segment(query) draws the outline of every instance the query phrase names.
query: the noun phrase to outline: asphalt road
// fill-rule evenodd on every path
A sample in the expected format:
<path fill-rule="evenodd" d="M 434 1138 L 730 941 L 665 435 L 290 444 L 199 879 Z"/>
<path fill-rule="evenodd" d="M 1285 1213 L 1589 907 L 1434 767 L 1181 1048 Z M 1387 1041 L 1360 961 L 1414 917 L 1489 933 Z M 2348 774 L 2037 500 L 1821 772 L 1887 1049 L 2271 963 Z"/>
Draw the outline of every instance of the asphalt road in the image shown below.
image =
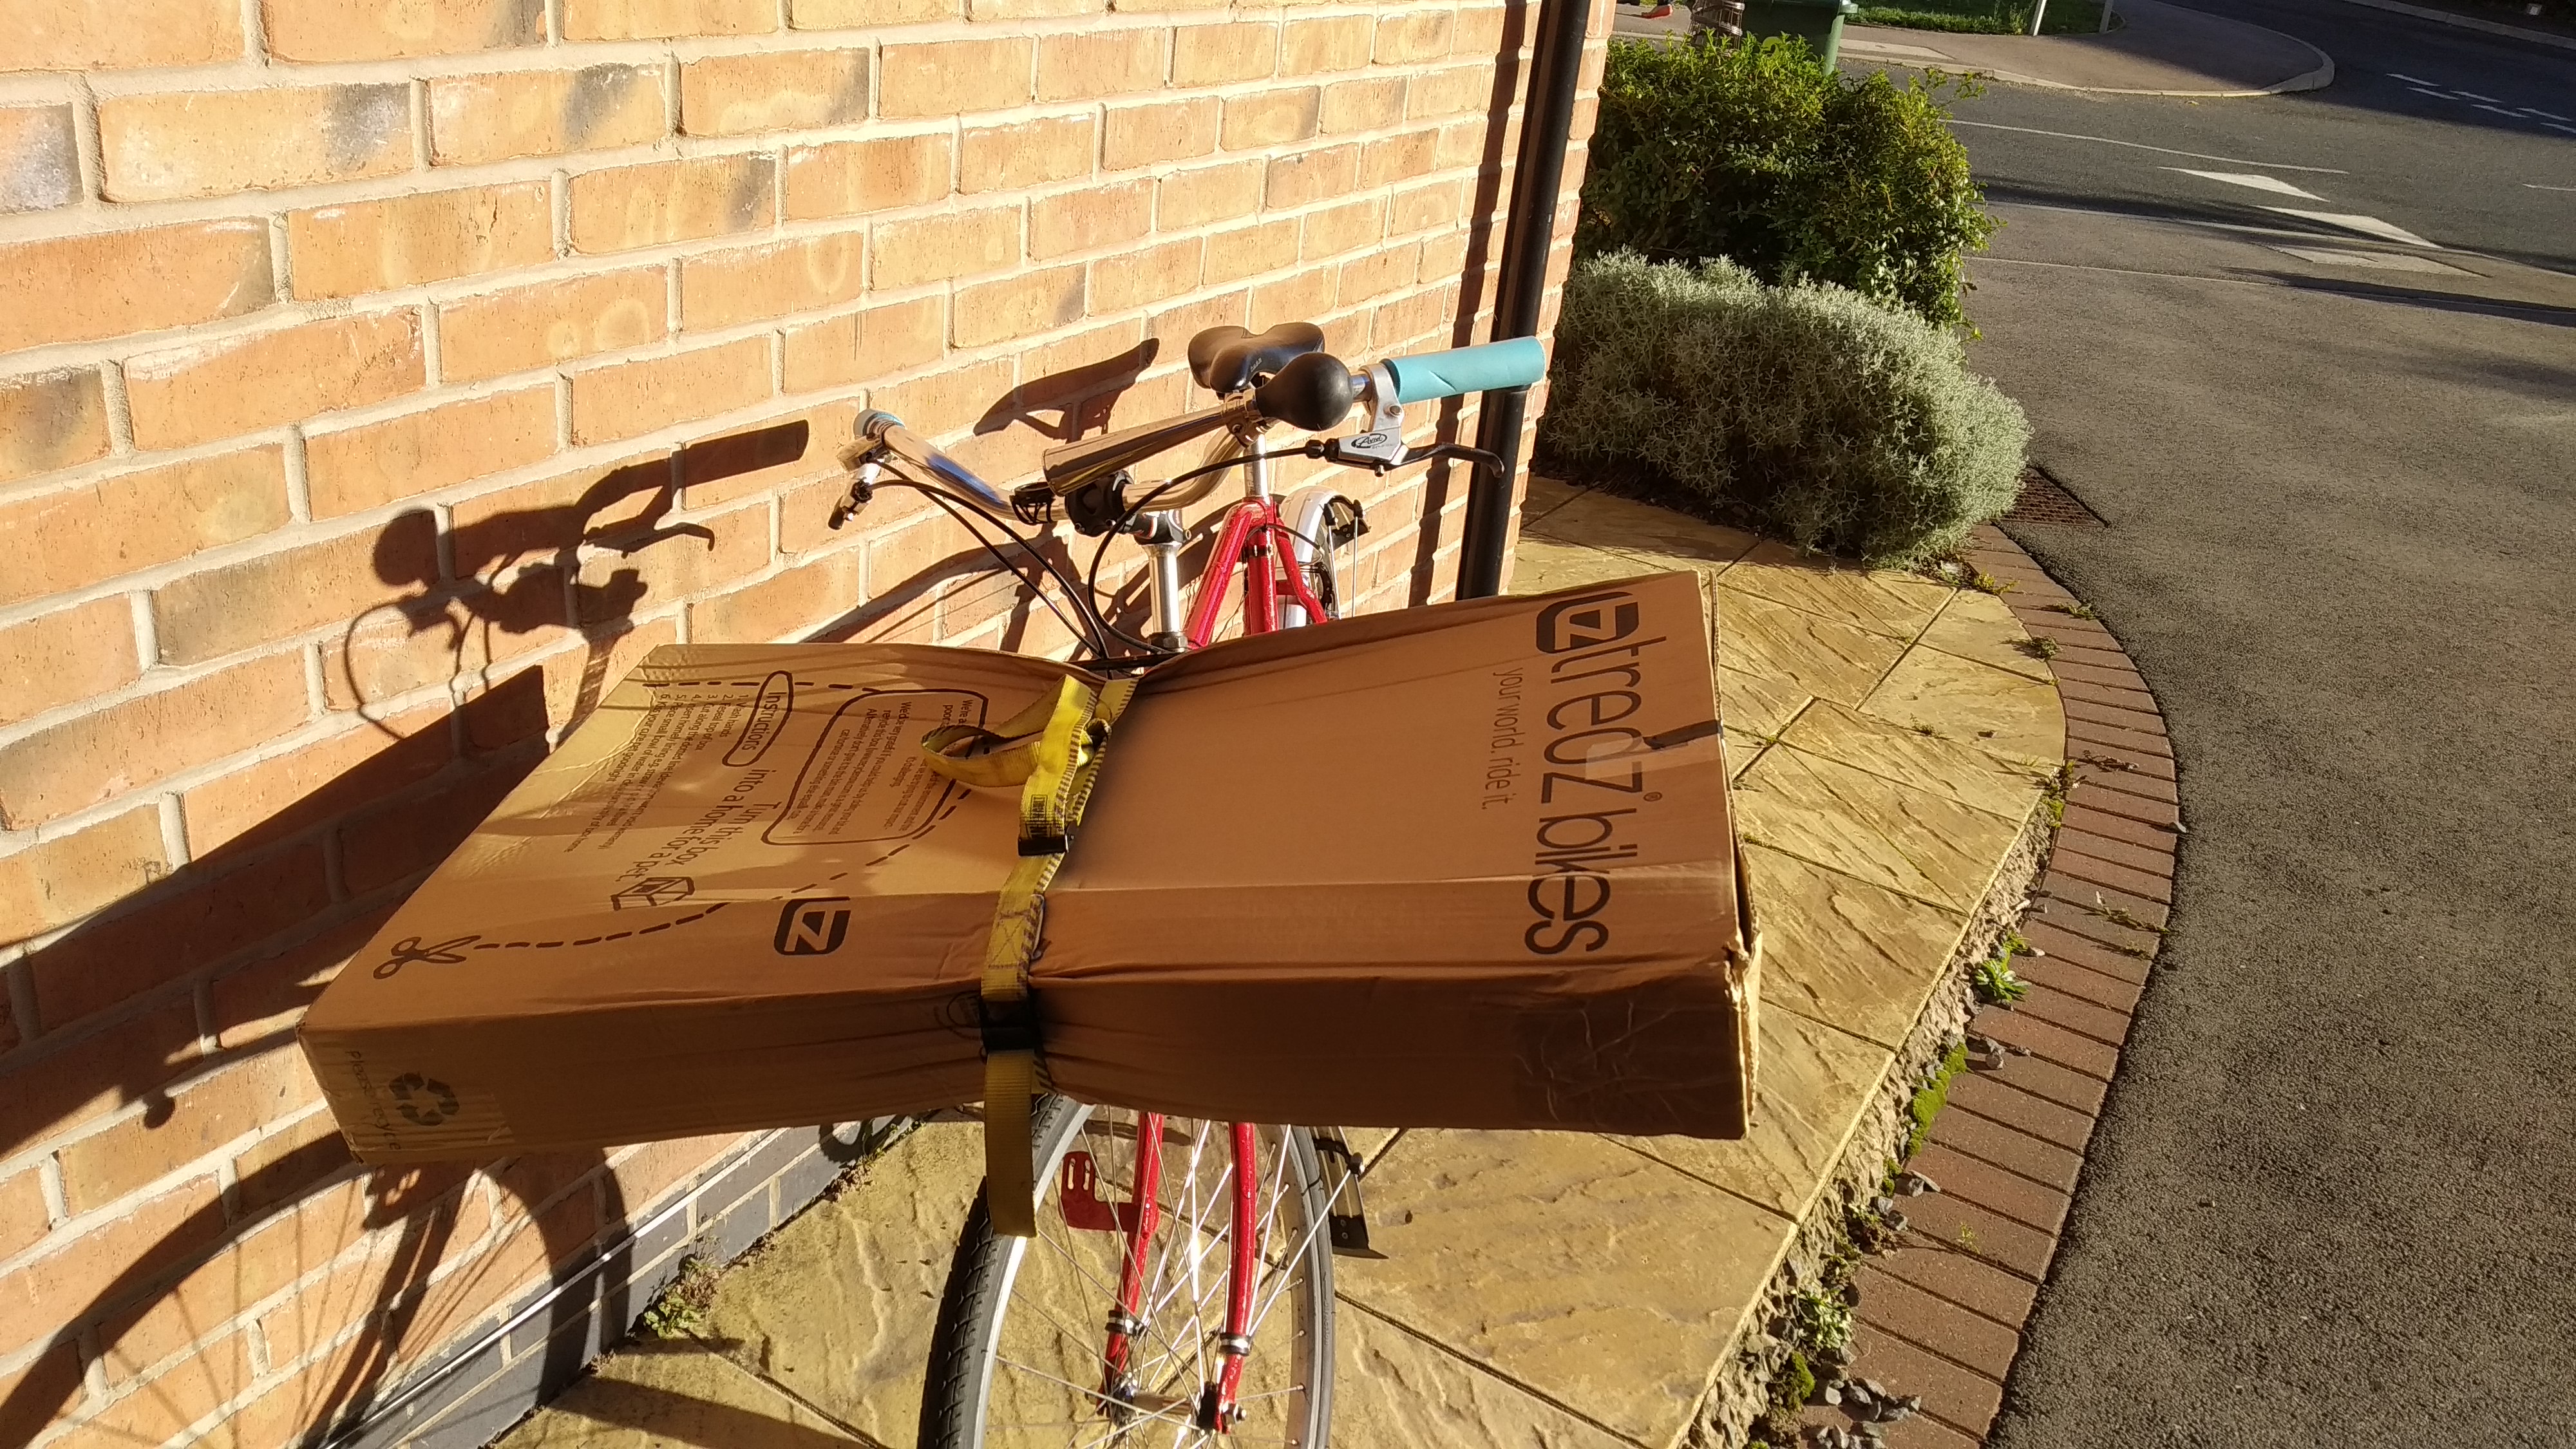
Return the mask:
<path fill-rule="evenodd" d="M 2576 115 L 2576 53 L 2539 52 L 2330 0 L 2212 0 L 2210 8 L 2292 32 L 2336 56 L 2339 84 L 2312 96 L 2199 103 L 1996 89 L 1961 108 L 1963 139 L 2010 225 L 1974 269 L 1975 360 L 2030 410 L 2037 458 L 2111 524 L 2099 531 L 2019 527 L 2018 538 L 2121 636 L 2167 711 L 2186 815 L 2175 916 L 1992 1443 L 2002 1448 L 2576 1444 L 2576 885 L 2576 276 L 2576 190 L 2576 137 L 2418 92 L 2389 71 L 2546 111 Z M 2269 205 L 2370 215 L 2454 251 L 2399 246 L 2262 209 Z M 2164 167 L 2271 176 L 2323 198 L 2312 202 Z"/>

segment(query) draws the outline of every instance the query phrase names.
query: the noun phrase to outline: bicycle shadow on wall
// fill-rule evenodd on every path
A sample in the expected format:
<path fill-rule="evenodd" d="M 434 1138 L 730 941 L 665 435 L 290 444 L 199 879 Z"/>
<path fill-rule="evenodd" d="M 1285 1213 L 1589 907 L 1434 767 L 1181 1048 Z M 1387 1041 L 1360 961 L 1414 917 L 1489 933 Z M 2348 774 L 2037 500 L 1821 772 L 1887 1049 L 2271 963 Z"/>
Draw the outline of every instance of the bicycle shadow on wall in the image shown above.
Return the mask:
<path fill-rule="evenodd" d="M 256 1322 L 274 1384 L 241 1409 L 245 1433 L 274 1442 L 318 1442 L 485 1335 L 481 1326 L 537 1276 L 572 1287 L 511 1334 L 511 1362 L 536 1354 L 549 1392 L 622 1333 L 657 1288 L 618 1242 L 634 1206 L 605 1149 L 520 1156 L 491 1164 L 371 1169 L 354 1162 L 305 1069 L 293 1033 L 304 1008 L 415 886 L 545 754 L 550 725 L 589 712 L 620 663 L 653 637 L 636 616 L 656 605 L 657 551 L 710 548 L 707 528 L 671 517 L 688 490 L 803 460 L 812 439 L 801 421 L 697 444 L 577 483 L 563 501 L 492 514 L 441 533 L 430 513 L 402 514 L 371 540 L 380 576 L 395 592 L 325 646 L 327 692 L 370 723 L 334 739 L 361 758 L 290 800 L 231 817 L 189 809 L 190 832 L 217 844 L 10 963 L 35 1011 L 0 1019 L 0 1161 L 47 1148 L 77 1232 L 48 1229 L 7 1251 L 22 1256 L 0 1324 L 0 1359 L 33 1358 L 0 1392 L 0 1443 L 28 1443 L 60 1415 L 96 1413 L 91 1433 L 105 1442 L 160 1443 L 254 1386 L 244 1323 Z M 84 1379 L 94 1364 L 116 1399 L 91 1399 Z"/>

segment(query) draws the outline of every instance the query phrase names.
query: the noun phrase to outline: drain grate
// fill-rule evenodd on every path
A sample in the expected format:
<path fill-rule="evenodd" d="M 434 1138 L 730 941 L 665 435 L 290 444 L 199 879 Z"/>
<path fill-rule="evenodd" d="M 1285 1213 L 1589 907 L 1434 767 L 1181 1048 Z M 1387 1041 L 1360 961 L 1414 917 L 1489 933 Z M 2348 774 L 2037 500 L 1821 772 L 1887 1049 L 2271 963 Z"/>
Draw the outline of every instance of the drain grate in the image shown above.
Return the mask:
<path fill-rule="evenodd" d="M 2039 465 L 2027 465 L 2022 475 L 2020 492 L 2005 516 L 2007 521 L 2036 525 L 2095 529 L 2107 527 L 2107 523 Z"/>

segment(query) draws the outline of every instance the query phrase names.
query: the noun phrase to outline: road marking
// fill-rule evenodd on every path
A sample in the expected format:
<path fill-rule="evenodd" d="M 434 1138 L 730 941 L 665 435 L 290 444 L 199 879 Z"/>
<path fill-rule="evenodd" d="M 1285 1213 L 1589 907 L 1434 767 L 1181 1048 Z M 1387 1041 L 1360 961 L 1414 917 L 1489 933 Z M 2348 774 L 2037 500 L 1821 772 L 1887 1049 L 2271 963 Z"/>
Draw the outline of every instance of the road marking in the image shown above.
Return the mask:
<path fill-rule="evenodd" d="M 2462 97 L 2473 101 L 2495 103 L 2499 98 L 2485 96 L 2459 89 L 2456 93 Z"/>
<path fill-rule="evenodd" d="M 2424 86 L 2431 86 L 2438 83 L 2394 72 L 2386 74 L 2390 77 L 2413 85 Z"/>
<path fill-rule="evenodd" d="M 2544 111 L 2534 107 L 2523 107 L 2521 111 L 2525 114 L 2549 120 L 2564 121 L 2576 119 Z"/>
<path fill-rule="evenodd" d="M 2093 142 L 2180 156 L 2262 168 L 2318 174 L 2351 174 L 2342 169 L 2258 161 L 2234 157 L 2192 152 L 2097 136 L 1950 118 L 1947 124 L 1962 126 Z"/>
<path fill-rule="evenodd" d="M 2250 173 L 2229 173 L 2168 166 L 2159 168 L 2221 182 L 2284 195 L 2313 200 L 2324 199 L 2312 193 L 2270 176 Z"/>
<path fill-rule="evenodd" d="M 2453 95 L 2440 90 L 2421 87 L 2411 87 L 2413 93 L 2436 99 L 2448 101 L 2456 99 Z"/>
<path fill-rule="evenodd" d="M 2543 124 L 2551 129 L 2565 132 L 2572 135 L 2576 135 L 2576 127 L 2561 124 L 2553 122 L 2544 122 Z"/>
<path fill-rule="evenodd" d="M 2576 186 L 2558 186 L 2533 183 L 2524 183 L 2525 189 L 2536 189 L 2553 192 L 2576 193 Z"/>
<path fill-rule="evenodd" d="M 2275 250 L 2321 265 L 2348 266 L 2383 270 L 2474 275 L 2461 269 L 2421 256 L 2357 251 L 2344 249 L 2274 246 Z"/>
<path fill-rule="evenodd" d="M 2511 119 L 2523 119 L 2515 112 L 2497 105 L 2479 104 L 2473 108 L 2501 115 Z"/>
<path fill-rule="evenodd" d="M 2323 212 L 2281 207 L 2265 207 L 2264 209 L 2408 245 L 2438 249 L 2435 244 L 2393 224 L 2368 215 Z"/>

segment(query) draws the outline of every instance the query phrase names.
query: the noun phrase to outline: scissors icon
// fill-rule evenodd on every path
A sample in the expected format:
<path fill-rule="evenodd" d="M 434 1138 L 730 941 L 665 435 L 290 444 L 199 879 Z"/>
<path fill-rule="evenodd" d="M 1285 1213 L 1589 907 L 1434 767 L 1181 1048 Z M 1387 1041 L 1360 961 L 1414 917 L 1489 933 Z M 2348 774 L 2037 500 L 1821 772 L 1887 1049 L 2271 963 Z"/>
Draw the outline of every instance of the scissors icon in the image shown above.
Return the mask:
<path fill-rule="evenodd" d="M 430 945 L 424 945 L 418 936 L 409 937 L 395 944 L 391 958 L 374 968 L 373 974 L 379 978 L 390 978 L 409 964 L 434 964 L 445 965 L 462 964 L 465 960 L 462 950 L 479 939 L 477 934 L 468 934 Z"/>

